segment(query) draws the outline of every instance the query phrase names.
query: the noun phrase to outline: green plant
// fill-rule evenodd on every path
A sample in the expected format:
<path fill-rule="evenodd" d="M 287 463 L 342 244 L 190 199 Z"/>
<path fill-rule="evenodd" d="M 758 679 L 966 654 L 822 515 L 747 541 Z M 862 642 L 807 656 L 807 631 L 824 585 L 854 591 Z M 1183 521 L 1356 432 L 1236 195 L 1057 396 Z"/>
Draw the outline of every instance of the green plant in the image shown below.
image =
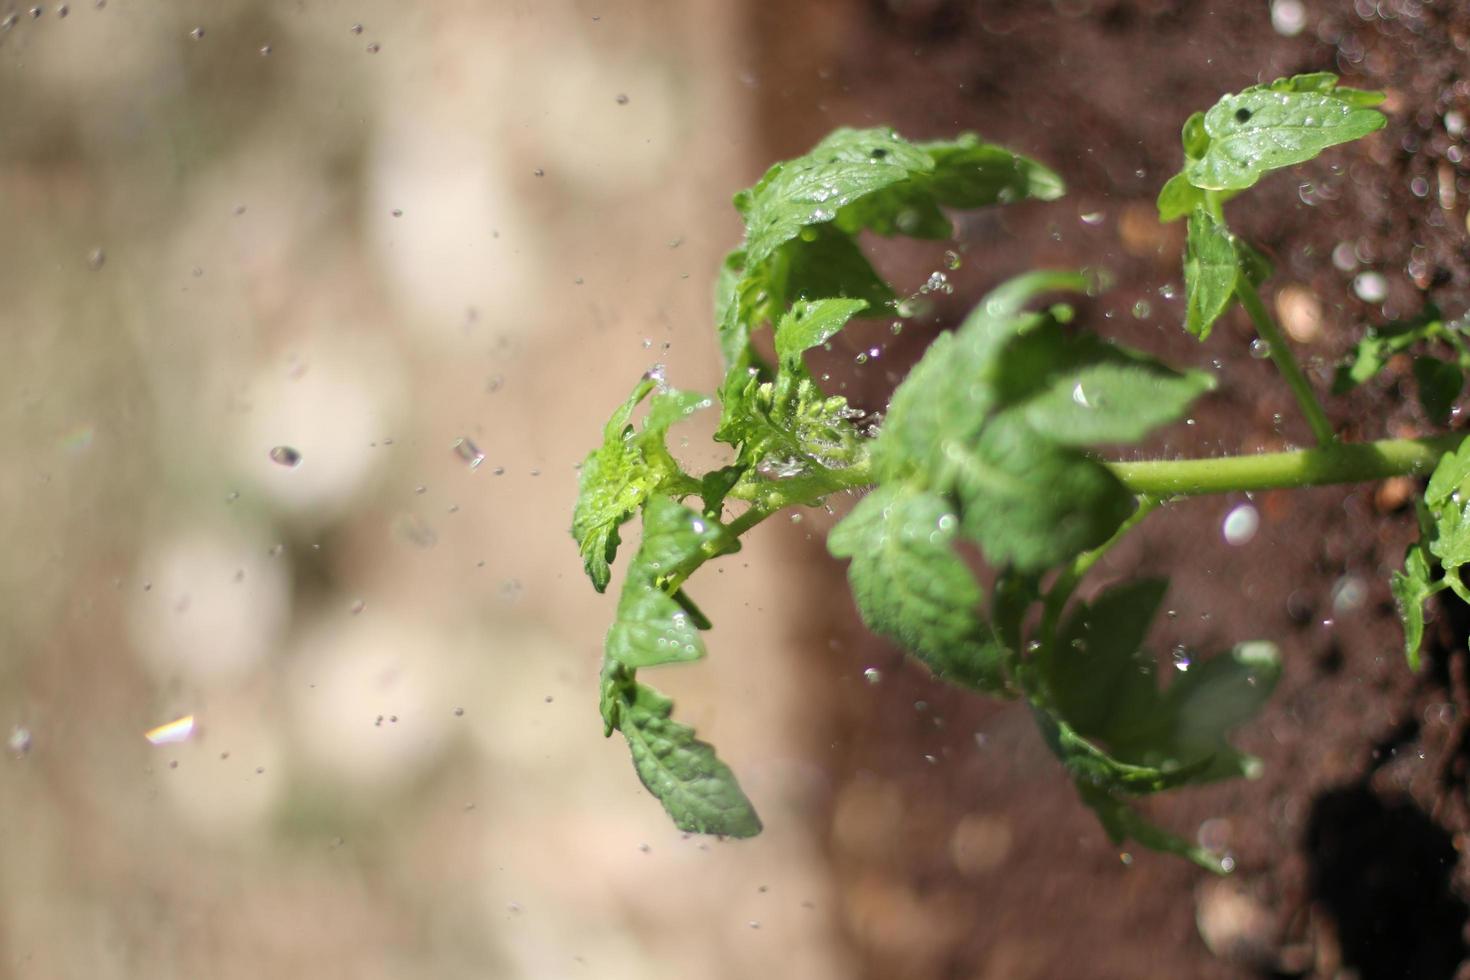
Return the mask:
<path fill-rule="evenodd" d="M 897 298 L 856 242 L 860 232 L 943 240 L 953 233 L 947 211 L 1061 196 L 1062 180 L 1041 164 L 968 135 L 947 141 L 911 144 L 886 129 L 837 130 L 802 158 L 774 166 L 734 203 L 747 224 L 745 242 L 722 263 L 714 313 L 726 366 L 716 439 L 732 448 L 729 464 L 698 476 L 685 471 L 664 445 L 668 428 L 716 401 L 671 388 L 654 372 L 640 380 L 583 466 L 572 530 L 594 587 L 606 589 L 622 523 L 642 513 L 642 541 L 628 568 L 606 644 L 600 702 L 606 733 L 623 732 L 639 776 L 683 830 L 738 836 L 757 834 L 761 823 L 727 766 L 688 728 L 670 719 L 671 702 L 638 680 L 639 669 L 701 658 L 708 621 L 684 590 L 687 579 L 708 560 L 737 551 L 742 533 L 784 508 L 812 505 L 839 491 L 873 488 L 830 533 L 829 551 L 845 560 L 858 609 L 870 628 L 896 641 L 948 683 L 1029 703 L 1041 732 L 1114 842 L 1130 839 L 1221 871 L 1220 858 L 1144 821 L 1130 802 L 1148 793 L 1254 772 L 1258 764 L 1225 738 L 1267 698 L 1279 674 L 1278 652 L 1268 643 L 1247 643 L 1196 664 L 1161 690 L 1144 640 L 1168 585 L 1157 579 L 1118 584 L 1087 603 L 1072 599 L 1081 578 L 1112 544 L 1168 499 L 1189 495 L 1370 480 L 1429 471 L 1459 437 L 1341 444 L 1258 292 L 1271 264 L 1226 226 L 1222 205 L 1266 174 L 1383 127 L 1379 94 L 1338 87 L 1336 76 L 1317 73 L 1254 86 L 1190 117 L 1182 132 L 1186 164 L 1158 196 L 1162 220 L 1187 219 L 1186 328 L 1202 340 L 1233 303 L 1244 308 L 1300 406 L 1319 447 L 1302 451 L 1229 458 L 1110 462 L 1095 447 L 1134 444 L 1215 386 L 1209 373 L 1178 370 L 1075 329 L 1070 306 L 1033 304 L 1044 293 L 1091 293 L 1098 285 L 1085 273 L 1042 270 L 996 287 L 954 332 L 941 335 L 894 393 L 875 435 L 843 398 L 824 394 L 802 358 L 861 314 L 892 316 Z M 1402 603 L 1411 661 L 1422 636 L 1422 600 L 1446 587 L 1470 601 L 1457 569 L 1470 561 L 1470 453 L 1468 448 L 1438 466 L 1419 511 L 1425 534 L 1392 584 Z M 1421 340 L 1442 339 L 1465 355 L 1457 330 L 1426 320 L 1370 334 L 1343 375 L 1355 384 L 1372 374 L 1390 354 Z M 1449 370 L 1418 373 L 1427 408 L 1451 401 Z M 972 542 L 998 574 L 988 596 L 955 545 Z M 760 354 L 753 337 L 766 324 L 773 330 L 773 359 Z M 631 419 L 648 402 L 641 428 Z"/>

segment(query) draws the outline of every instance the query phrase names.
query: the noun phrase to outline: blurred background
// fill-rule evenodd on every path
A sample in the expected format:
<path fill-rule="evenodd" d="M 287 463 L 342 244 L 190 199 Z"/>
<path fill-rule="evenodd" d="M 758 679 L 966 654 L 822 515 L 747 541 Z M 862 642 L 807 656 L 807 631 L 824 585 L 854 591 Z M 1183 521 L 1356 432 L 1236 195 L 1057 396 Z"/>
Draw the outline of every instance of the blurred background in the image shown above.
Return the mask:
<path fill-rule="evenodd" d="M 949 695 L 862 632 L 821 539 L 830 514 L 771 522 L 691 588 L 716 625 L 707 662 L 648 674 L 739 774 L 767 826 L 754 841 L 726 842 L 681 836 L 637 781 L 621 739 L 602 739 L 595 677 L 614 598 L 591 591 L 568 533 L 578 464 L 639 375 L 659 363 L 679 388 L 713 391 L 720 368 L 709 312 L 714 270 L 742 232 L 729 196 L 838 125 L 894 124 L 918 139 L 974 129 L 1046 160 L 1081 191 L 1056 207 L 966 219 L 959 245 L 873 247 L 903 295 L 942 273 L 952 282 L 918 318 L 932 333 L 1003 276 L 1033 265 L 1114 260 L 1124 284 L 1105 311 L 1186 364 L 1203 358 L 1176 329 L 1178 235 L 1152 223 L 1152 194 L 1176 162 L 1178 122 L 1223 91 L 1292 70 L 1334 67 L 1352 4 L 1326 18 L 1293 0 L 1205 9 L 1186 3 L 618 0 L 153 4 L 139 0 L 0 5 L 0 603 L 0 975 L 21 978 L 347 977 L 658 978 L 1024 977 L 1141 975 L 1148 953 L 1055 948 L 1080 915 L 1095 935 L 1146 934 L 1204 957 L 1193 927 L 1192 870 L 1170 863 L 1132 879 L 1017 710 Z M 874 407 L 924 345 L 923 328 L 892 343 L 884 322 L 837 345 L 836 384 Z M 681 431 L 692 465 L 719 465 L 703 418 Z M 1227 404 L 1200 432 L 1225 449 L 1246 442 Z M 1401 276 L 1385 284 L 1389 304 L 1413 290 Z M 1253 404 L 1270 442 L 1271 401 Z M 1210 814 L 1184 810 L 1186 833 Z"/>

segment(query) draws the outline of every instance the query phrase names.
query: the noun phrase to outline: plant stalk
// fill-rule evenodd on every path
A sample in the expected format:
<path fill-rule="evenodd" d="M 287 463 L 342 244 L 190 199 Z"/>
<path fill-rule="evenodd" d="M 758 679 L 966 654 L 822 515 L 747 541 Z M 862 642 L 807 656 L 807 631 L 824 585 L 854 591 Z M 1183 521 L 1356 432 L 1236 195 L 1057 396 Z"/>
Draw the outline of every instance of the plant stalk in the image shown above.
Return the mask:
<path fill-rule="evenodd" d="M 1335 440 L 1335 434 L 1322 406 L 1317 399 L 1289 347 L 1285 337 L 1264 306 L 1257 291 L 1242 276 L 1237 281 L 1235 295 L 1251 319 L 1260 338 L 1268 347 L 1269 355 L 1294 395 L 1312 431 L 1315 441 L 1321 446 L 1330 446 Z"/>
<path fill-rule="evenodd" d="M 1367 443 L 1333 443 L 1318 449 L 1213 458 L 1107 463 L 1115 475 L 1135 494 L 1173 497 L 1378 481 L 1392 477 L 1422 475 L 1431 471 L 1442 456 L 1458 448 L 1467 437 L 1466 433 L 1454 433 L 1430 438 L 1381 440 Z"/>

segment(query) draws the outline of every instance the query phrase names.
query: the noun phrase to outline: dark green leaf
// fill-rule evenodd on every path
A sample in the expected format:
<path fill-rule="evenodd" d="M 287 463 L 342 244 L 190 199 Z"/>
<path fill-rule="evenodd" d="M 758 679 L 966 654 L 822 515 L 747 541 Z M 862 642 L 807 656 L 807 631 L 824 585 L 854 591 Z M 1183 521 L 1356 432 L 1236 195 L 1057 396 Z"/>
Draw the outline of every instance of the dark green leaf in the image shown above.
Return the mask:
<path fill-rule="evenodd" d="M 1028 427 L 1005 418 L 990 423 L 974 447 L 952 446 L 949 453 L 954 488 L 961 502 L 963 533 L 980 545 L 988 560 L 996 565 L 1012 563 L 1025 572 L 1053 567 L 1106 541 L 1135 508 L 1134 496 L 1106 466 L 1077 451 L 1038 440 Z"/>
<path fill-rule="evenodd" d="M 1333 90 L 1314 80 L 1304 89 L 1290 79 L 1272 86 L 1251 88 L 1235 95 L 1227 95 L 1205 113 L 1203 127 L 1210 141 L 1201 158 L 1188 162 L 1183 171 L 1192 185 L 1205 189 L 1242 189 L 1252 186 L 1267 172 L 1310 160 L 1329 147 L 1360 138 L 1385 126 L 1386 117 L 1364 104 L 1375 96 L 1353 90 Z"/>
<path fill-rule="evenodd" d="M 1280 674 L 1280 657 L 1275 647 L 1267 642 L 1243 643 L 1226 653 L 1193 663 L 1186 672 L 1178 676 L 1164 694 L 1156 710 L 1142 717 L 1118 719 L 1109 733 L 1108 744 L 1117 757 L 1141 764 L 1165 767 L 1203 765 L 1189 781 L 1203 782 L 1244 775 L 1253 778 L 1259 773 L 1259 762 L 1229 746 L 1226 736 L 1234 728 L 1255 714 L 1269 697 Z"/>
<path fill-rule="evenodd" d="M 741 838 L 754 836 L 762 830 L 760 820 L 730 769 L 718 759 L 712 746 L 696 738 L 694 730 L 671 720 L 672 701 L 643 684 L 634 683 L 619 713 L 620 727 L 629 745 L 637 774 L 651 793 L 659 799 L 677 827 L 685 832 L 713 834 Z"/>
<path fill-rule="evenodd" d="M 999 694 L 1007 688 L 1003 648 L 980 614 L 983 592 L 962 559 L 951 549 L 959 522 L 952 506 L 942 496 L 885 484 L 866 497 L 829 535 L 828 548 L 835 557 L 850 558 L 849 580 L 862 617 L 870 628 L 897 641 L 946 681 Z"/>
<path fill-rule="evenodd" d="M 1452 408 L 1459 397 L 1464 383 L 1463 373 L 1458 365 L 1446 362 L 1432 357 L 1425 356 L 1414 359 L 1413 372 L 1417 383 L 1419 400 L 1429 420 L 1436 425 L 1443 425 L 1448 419 Z"/>
<path fill-rule="evenodd" d="M 1237 255 L 1230 232 L 1203 207 L 1196 207 L 1189 217 L 1184 265 L 1186 296 L 1186 329 L 1203 341 L 1208 337 L 1215 322 L 1230 305 L 1239 271 Z"/>
<path fill-rule="evenodd" d="M 935 168 L 919 181 L 941 206 L 958 209 L 971 209 L 1029 199 L 1048 201 L 1057 199 L 1065 193 L 1065 185 L 1057 174 L 1039 163 L 999 146 L 983 142 L 973 134 L 963 134 L 953 140 L 921 143 L 919 148 L 935 160 Z"/>
<path fill-rule="evenodd" d="M 1064 720 L 1044 710 L 1033 708 L 1033 715 L 1048 746 L 1063 763 L 1079 786 L 1091 786 L 1112 793 L 1143 795 L 1164 791 L 1191 782 L 1202 764 L 1197 760 L 1193 766 L 1161 767 L 1149 764 L 1136 764 L 1120 760 L 1077 732 Z"/>
<path fill-rule="evenodd" d="M 1168 586 L 1165 579 L 1146 579 L 1127 583 L 1103 593 L 1094 603 L 1076 605 L 1051 646 L 1038 652 L 1039 665 L 1060 715 L 1082 736 L 1107 741 L 1122 722 L 1148 716 L 1157 706 L 1158 694 L 1154 657 L 1143 650 L 1143 642 Z"/>

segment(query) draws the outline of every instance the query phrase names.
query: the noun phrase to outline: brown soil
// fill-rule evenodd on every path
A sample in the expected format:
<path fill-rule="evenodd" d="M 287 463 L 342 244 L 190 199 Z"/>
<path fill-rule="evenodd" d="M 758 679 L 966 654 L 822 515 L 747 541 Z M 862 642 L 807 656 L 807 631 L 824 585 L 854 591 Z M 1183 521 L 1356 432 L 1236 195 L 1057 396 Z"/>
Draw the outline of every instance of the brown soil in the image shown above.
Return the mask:
<path fill-rule="evenodd" d="M 1468 616 L 1440 609 L 1423 675 L 1408 672 L 1386 580 L 1415 531 L 1404 484 L 1257 495 L 1261 532 L 1243 548 L 1224 543 L 1219 523 L 1237 499 L 1190 500 L 1154 517 L 1111 555 L 1088 588 L 1137 574 L 1171 575 L 1170 616 L 1157 630 L 1155 648 L 1213 652 L 1247 639 L 1268 638 L 1281 644 L 1287 668 L 1271 705 L 1237 740 L 1266 761 L 1264 778 L 1165 796 L 1145 804 L 1158 823 L 1226 848 L 1237 868 L 1223 883 L 1176 859 L 1111 847 L 1019 709 L 944 688 L 865 633 L 853 614 L 822 636 L 828 678 L 841 677 L 829 762 L 836 781 L 829 841 L 844 891 L 845 922 L 872 978 L 1181 977 L 1297 976 L 1454 977 L 1465 954 L 1467 871 L 1459 859 L 1470 823 L 1464 788 Z M 1181 331 L 1182 303 L 1159 290 L 1179 283 L 1180 228 L 1156 225 L 1152 197 L 1179 163 L 1178 126 L 1190 112 L 1254 81 L 1323 68 L 1390 93 L 1388 130 L 1254 189 L 1229 208 L 1232 224 L 1272 255 L 1278 272 L 1268 287 L 1321 302 L 1321 332 L 1298 349 L 1324 393 L 1331 365 L 1369 323 L 1416 311 L 1427 296 L 1453 314 L 1470 306 L 1465 211 L 1470 175 L 1451 111 L 1470 114 L 1470 13 L 1457 3 L 1308 1 L 1306 29 L 1292 38 L 1273 31 L 1267 3 L 1205 5 L 1187 0 L 990 0 L 826 0 L 805 4 L 757 4 L 751 30 L 764 59 L 749 74 L 761 93 L 770 160 L 799 153 L 835 125 L 891 124 L 914 138 L 972 130 L 1049 162 L 1069 181 L 1068 198 L 963 219 L 963 264 L 929 321 L 933 329 L 951 326 L 987 287 L 1029 266 L 1105 265 L 1117 286 L 1081 312 L 1092 328 L 1180 365 L 1216 363 L 1223 389 L 1199 405 L 1192 424 L 1159 436 L 1152 452 L 1202 455 L 1280 447 L 1308 437 L 1283 384 L 1248 352 L 1249 325 L 1236 313 L 1202 346 Z M 1395 376 L 1328 404 L 1335 423 L 1349 439 L 1428 431 Z M 933 332 L 911 327 L 895 340 L 875 326 L 883 357 L 849 374 L 851 396 L 876 408 Z M 877 242 L 874 252 L 899 284 L 917 286 L 936 266 L 937 252 Z M 1376 269 L 1389 282 L 1388 302 L 1371 306 L 1353 296 L 1353 275 Z M 1354 269 L 1334 266 L 1333 251 L 1356 252 Z M 863 669 L 877 666 L 883 681 L 865 684 Z M 1218 948 L 1206 948 L 1197 915 Z"/>

